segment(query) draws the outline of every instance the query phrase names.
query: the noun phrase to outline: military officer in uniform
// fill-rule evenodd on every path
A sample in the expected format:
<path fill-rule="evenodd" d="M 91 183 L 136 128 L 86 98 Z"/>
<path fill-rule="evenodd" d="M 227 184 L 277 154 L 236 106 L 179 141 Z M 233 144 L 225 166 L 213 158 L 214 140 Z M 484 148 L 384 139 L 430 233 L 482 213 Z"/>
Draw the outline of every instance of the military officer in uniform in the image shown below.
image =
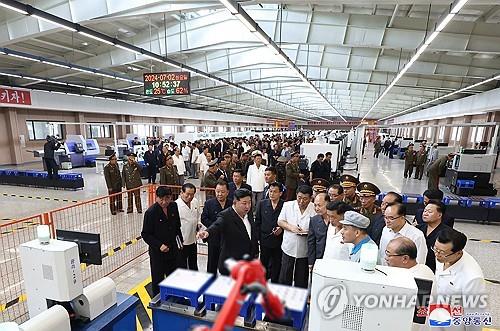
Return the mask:
<path fill-rule="evenodd" d="M 424 145 L 420 145 L 419 151 L 416 153 L 415 158 L 415 177 L 413 178 L 421 180 L 423 175 L 425 163 L 427 159 L 427 153 Z"/>
<path fill-rule="evenodd" d="M 359 193 L 359 199 L 361 203 L 361 207 L 359 213 L 363 215 L 369 219 L 371 224 L 375 218 L 381 215 L 381 209 L 375 203 L 376 199 L 376 195 L 380 194 L 380 189 L 375 185 L 371 183 L 367 182 L 363 182 L 357 185 L 357 190 Z"/>
<path fill-rule="evenodd" d="M 286 166 L 286 178 L 285 183 L 287 194 L 286 201 L 292 201 L 296 199 L 296 191 L 298 186 L 299 178 L 302 176 L 298 164 L 300 154 L 298 152 L 294 152 L 291 156 L 291 158 L 288 162 Z"/>
<path fill-rule="evenodd" d="M 109 162 L 104 168 L 104 175 L 106 183 L 110 197 L 110 210 L 112 215 L 116 215 L 117 211 L 123 212 L 122 201 L 122 195 L 113 195 L 122 191 L 122 178 L 119 167 L 117 163 L 117 157 L 115 153 L 109 157 Z"/>
<path fill-rule="evenodd" d="M 410 144 L 404 154 L 405 165 L 404 172 L 404 178 L 411 177 L 413 172 L 413 168 L 415 163 L 416 157 L 416 153 L 413 148 L 413 144 Z"/>
<path fill-rule="evenodd" d="M 207 188 L 211 188 L 215 189 L 216 186 L 219 179 L 217 175 L 218 168 L 217 165 L 217 159 L 211 161 L 207 164 L 209 168 L 208 169 L 203 178 L 202 182 L 202 186 Z M 211 198 L 215 197 L 215 191 L 213 190 L 207 190 L 206 193 L 206 198 L 207 200 Z"/>
<path fill-rule="evenodd" d="M 313 199 L 315 198 L 317 194 L 322 193 L 326 193 L 327 191 L 327 189 L 330 185 L 330 183 L 326 180 L 322 178 L 314 178 L 310 183 L 311 187 L 312 185 L 313 193 Z"/>
<path fill-rule="evenodd" d="M 142 213 L 142 207 L 140 193 L 140 186 L 142 186 L 141 173 L 141 168 L 139 164 L 135 161 L 136 154 L 132 153 L 128 155 L 128 162 L 124 164 L 122 172 L 122 183 L 126 188 L 128 190 L 127 195 L 128 204 L 127 205 L 127 213 L 133 213 L 133 198 L 135 198 L 135 202 L 138 213 Z"/>
<path fill-rule="evenodd" d="M 344 202 L 351 206 L 354 210 L 358 211 L 361 207 L 361 202 L 356 194 L 356 187 L 359 183 L 358 179 L 351 175 L 346 174 L 340 177 L 341 185 L 344 191 L 344 195 L 343 202 Z"/>
<path fill-rule="evenodd" d="M 431 164 L 429 165 L 428 172 L 428 189 L 431 190 L 431 189 L 438 190 L 439 188 L 439 178 L 442 172 L 445 171 L 448 162 L 454 157 L 454 153 L 449 153 L 451 154 L 445 155 L 440 157 Z"/>
<path fill-rule="evenodd" d="M 179 179 L 177 167 L 174 165 L 174 161 L 172 156 L 171 155 L 167 155 L 165 159 L 165 166 L 160 169 L 160 184 L 163 185 L 179 185 Z"/>

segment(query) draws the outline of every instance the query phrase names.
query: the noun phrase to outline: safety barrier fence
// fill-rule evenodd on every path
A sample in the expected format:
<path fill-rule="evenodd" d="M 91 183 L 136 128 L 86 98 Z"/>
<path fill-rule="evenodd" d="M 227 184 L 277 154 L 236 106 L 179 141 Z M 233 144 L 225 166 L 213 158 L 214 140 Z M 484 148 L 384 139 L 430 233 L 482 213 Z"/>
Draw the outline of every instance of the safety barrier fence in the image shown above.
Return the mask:
<path fill-rule="evenodd" d="M 36 239 L 36 225 L 43 224 L 50 225 L 51 235 L 55 239 L 57 230 L 65 230 L 94 233 L 99 233 L 101 242 L 102 265 L 89 265 L 81 264 L 83 284 L 87 286 L 105 276 L 114 276 L 114 272 L 123 267 L 147 252 L 147 245 L 142 239 L 141 234 L 143 219 L 143 214 L 155 201 L 155 191 L 158 185 L 149 185 L 139 187 L 139 196 L 142 206 L 142 213 L 138 213 L 135 202 L 133 212 L 127 214 L 128 196 L 132 190 L 93 199 L 0 225 L 0 243 L 1 247 L 0 260 L 0 322 L 13 321 L 20 323 L 28 319 L 28 315 L 19 252 L 20 244 Z M 111 214 L 110 205 L 112 200 L 121 200 L 123 212 L 118 211 L 116 215 Z M 197 188 L 196 197 L 202 206 L 207 192 L 214 190 L 209 188 Z M 176 200 L 181 190 L 181 186 L 170 186 Z"/>

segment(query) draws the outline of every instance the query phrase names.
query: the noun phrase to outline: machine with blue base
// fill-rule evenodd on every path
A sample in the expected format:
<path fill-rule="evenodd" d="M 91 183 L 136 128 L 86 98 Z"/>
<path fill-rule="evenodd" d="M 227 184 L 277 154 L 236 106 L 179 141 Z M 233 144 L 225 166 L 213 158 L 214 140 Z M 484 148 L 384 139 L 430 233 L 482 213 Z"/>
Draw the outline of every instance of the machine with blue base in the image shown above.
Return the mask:
<path fill-rule="evenodd" d="M 153 299 L 149 306 L 152 310 L 153 324 L 153 330 L 157 331 L 178 330 L 194 330 L 198 331 L 219 330 L 306 330 L 307 302 L 308 293 L 306 289 L 297 288 L 272 284 L 265 284 L 265 280 L 258 282 L 254 272 L 249 270 L 264 269 L 258 260 L 253 261 L 239 261 L 235 272 L 231 272 L 232 277 L 220 276 L 216 278 L 212 274 L 182 269 L 178 269 L 163 281 L 160 285 L 160 294 Z M 252 266 L 245 270 L 247 264 Z"/>
<path fill-rule="evenodd" d="M 100 153 L 100 148 L 98 143 L 96 139 L 86 139 L 81 135 L 66 135 L 65 146 L 66 153 L 70 156 L 72 167 L 78 167 L 89 166 L 94 164 L 96 159 Z"/>
<path fill-rule="evenodd" d="M 116 285 L 112 279 L 105 277 L 83 288 L 80 260 L 81 253 L 79 249 L 84 243 L 54 239 L 50 239 L 49 227 L 44 225 L 37 228 L 38 238 L 20 245 L 19 250 L 30 320 L 20 325 L 18 331 L 78 331 L 91 330 L 136 331 L 136 307 L 140 301 L 136 297 L 116 292 Z M 90 245 L 96 244 L 89 242 Z"/>

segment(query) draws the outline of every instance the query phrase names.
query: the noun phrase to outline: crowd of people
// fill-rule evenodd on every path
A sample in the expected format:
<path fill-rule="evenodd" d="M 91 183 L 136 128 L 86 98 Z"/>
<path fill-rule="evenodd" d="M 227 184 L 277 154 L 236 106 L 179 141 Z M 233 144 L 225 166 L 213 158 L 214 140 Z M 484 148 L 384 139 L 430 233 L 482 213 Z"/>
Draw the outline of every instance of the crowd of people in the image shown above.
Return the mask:
<path fill-rule="evenodd" d="M 163 145 L 161 151 L 167 154 L 165 168 L 176 154 L 182 161 L 182 166 L 191 178 L 202 177 L 202 186 L 214 189 L 202 206 L 195 196 L 197 188 L 189 182 L 183 183 L 180 195 L 175 201 L 171 188 L 161 185 L 156 192 L 156 203 L 145 212 L 142 236 L 149 247 L 154 295 L 159 292 L 158 283 L 178 267 L 198 270 L 197 241 L 202 240 L 208 244 L 208 256 L 206 270 L 211 273 L 225 275 L 229 273 L 224 263 L 225 259 L 259 258 L 266 269 L 267 276 L 272 282 L 305 288 L 309 286 L 311 272 L 317 259 L 338 259 L 359 262 L 363 245 L 378 245 L 378 264 L 409 269 L 417 277 L 426 277 L 434 282 L 436 295 L 484 293 L 483 275 L 478 264 L 464 249 L 467 239 L 465 235 L 454 229 L 454 219 L 447 215 L 442 192 L 435 187 L 424 192 L 424 208 L 418 210 L 412 219 L 408 216 L 402 196 L 396 192 L 387 192 L 381 201 L 376 200 L 381 191 L 374 183 L 359 181 L 356 177 L 346 174 L 336 178 L 330 173 L 331 165 L 327 155 L 319 154 L 308 171 L 300 168 L 299 145 L 307 140 L 303 136 L 287 137 L 275 136 L 226 139 L 212 141 Z M 160 184 L 179 185 L 179 181 L 173 182 L 174 175 L 164 175 L 169 179 Z M 128 165 L 124 179 L 133 174 L 135 167 Z M 447 284 L 459 277 L 452 289 Z M 475 272 L 462 273 L 463 267 Z"/>

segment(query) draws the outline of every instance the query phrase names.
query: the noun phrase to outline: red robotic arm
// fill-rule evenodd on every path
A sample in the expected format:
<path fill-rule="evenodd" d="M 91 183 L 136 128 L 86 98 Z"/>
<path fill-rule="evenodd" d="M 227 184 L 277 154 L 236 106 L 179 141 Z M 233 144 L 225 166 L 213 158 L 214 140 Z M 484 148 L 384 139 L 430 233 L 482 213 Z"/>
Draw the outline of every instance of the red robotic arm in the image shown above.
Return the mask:
<path fill-rule="evenodd" d="M 285 313 L 285 309 L 279 298 L 268 290 L 265 274 L 265 270 L 260 261 L 256 259 L 252 261 L 240 260 L 242 261 L 227 260 L 226 264 L 231 272 L 231 276 L 236 282 L 224 304 L 222 309 L 218 315 L 214 325 L 211 329 L 205 326 L 195 328 L 194 331 L 225 331 L 234 326 L 234 322 L 238 315 L 245 298 L 249 292 L 261 292 L 263 297 L 263 307 L 267 315 L 274 319 L 279 319 L 283 317 Z"/>

